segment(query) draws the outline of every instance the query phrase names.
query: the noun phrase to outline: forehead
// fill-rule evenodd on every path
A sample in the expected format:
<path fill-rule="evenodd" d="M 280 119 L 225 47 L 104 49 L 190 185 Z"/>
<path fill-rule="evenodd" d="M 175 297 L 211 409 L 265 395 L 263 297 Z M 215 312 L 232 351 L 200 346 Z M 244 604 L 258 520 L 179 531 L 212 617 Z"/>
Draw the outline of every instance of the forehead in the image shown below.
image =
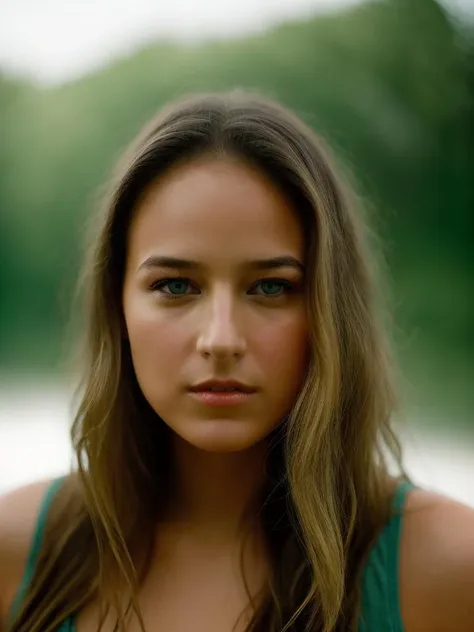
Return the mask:
<path fill-rule="evenodd" d="M 129 257 L 134 259 L 148 256 L 153 253 L 183 255 L 222 265 L 243 259 L 289 254 L 303 259 L 303 235 L 296 213 L 287 199 L 260 171 L 235 160 L 225 159 L 206 159 L 175 167 L 150 185 L 141 197 L 136 207 L 129 233 Z"/>

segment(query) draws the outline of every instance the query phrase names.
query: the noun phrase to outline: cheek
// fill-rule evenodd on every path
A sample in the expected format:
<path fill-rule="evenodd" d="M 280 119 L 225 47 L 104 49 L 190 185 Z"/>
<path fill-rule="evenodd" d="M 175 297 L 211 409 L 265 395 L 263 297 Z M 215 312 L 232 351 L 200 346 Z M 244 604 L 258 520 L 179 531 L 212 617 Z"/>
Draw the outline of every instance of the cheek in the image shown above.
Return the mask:
<path fill-rule="evenodd" d="M 155 306 L 147 304 L 147 301 L 137 301 L 132 302 L 133 307 L 127 310 L 125 305 L 125 317 L 128 335 L 134 364 L 137 376 L 147 379 L 155 379 L 158 375 L 169 375 L 174 366 L 182 366 L 182 360 L 185 354 L 186 334 L 179 319 L 167 317 L 159 313 Z"/>
<path fill-rule="evenodd" d="M 268 324 L 260 331 L 255 343 L 263 370 L 271 378 L 273 383 L 283 390 L 289 389 L 294 390 L 300 382 L 307 365 L 309 345 L 306 319 L 304 315 L 299 315 L 277 323 Z"/>

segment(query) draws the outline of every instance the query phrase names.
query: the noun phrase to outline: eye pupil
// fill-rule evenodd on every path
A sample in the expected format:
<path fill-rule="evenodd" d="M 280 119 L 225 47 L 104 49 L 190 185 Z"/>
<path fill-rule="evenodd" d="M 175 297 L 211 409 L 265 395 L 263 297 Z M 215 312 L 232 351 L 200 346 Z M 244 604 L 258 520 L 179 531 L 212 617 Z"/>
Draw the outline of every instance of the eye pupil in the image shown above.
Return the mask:
<path fill-rule="evenodd" d="M 178 294 L 178 295 L 186 293 L 187 286 L 187 282 L 182 280 L 176 280 L 174 281 L 170 281 L 168 284 L 169 289 L 171 294 Z"/>
<path fill-rule="evenodd" d="M 267 281 L 262 283 L 262 290 L 267 294 L 277 294 L 280 290 L 282 285 L 276 282 L 268 281 Z"/>

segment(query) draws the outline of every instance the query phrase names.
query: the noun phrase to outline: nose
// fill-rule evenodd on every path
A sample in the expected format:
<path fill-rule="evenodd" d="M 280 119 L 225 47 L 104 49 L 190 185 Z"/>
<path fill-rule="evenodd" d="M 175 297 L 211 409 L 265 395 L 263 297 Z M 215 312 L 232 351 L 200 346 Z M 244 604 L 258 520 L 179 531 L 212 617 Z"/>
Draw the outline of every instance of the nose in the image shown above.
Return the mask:
<path fill-rule="evenodd" d="M 209 298 L 203 318 L 203 324 L 197 340 L 197 349 L 202 355 L 220 360 L 224 360 L 242 356 L 246 350 L 246 341 L 238 325 L 235 303 L 229 291 L 222 289 L 219 291 L 215 291 L 213 296 Z"/>

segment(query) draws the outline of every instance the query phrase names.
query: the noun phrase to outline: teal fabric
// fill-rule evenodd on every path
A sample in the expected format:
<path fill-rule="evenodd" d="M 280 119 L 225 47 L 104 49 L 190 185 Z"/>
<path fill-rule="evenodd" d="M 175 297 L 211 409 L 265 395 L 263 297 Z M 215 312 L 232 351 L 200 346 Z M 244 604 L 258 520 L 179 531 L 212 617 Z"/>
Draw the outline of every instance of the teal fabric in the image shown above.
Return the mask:
<path fill-rule="evenodd" d="M 359 632 L 404 632 L 399 603 L 398 561 L 403 512 L 407 493 L 414 487 L 410 482 L 402 482 L 397 490 L 393 502 L 394 514 L 380 535 L 376 544 L 369 556 L 363 575 L 361 614 L 359 625 Z M 35 532 L 23 579 L 12 609 L 12 616 L 21 602 L 31 579 L 41 546 L 46 519 L 49 507 L 56 491 L 62 479 L 53 481 L 46 494 L 38 518 Z M 70 617 L 58 628 L 57 632 L 75 632 L 74 617 Z"/>
<path fill-rule="evenodd" d="M 380 535 L 376 544 L 371 552 L 363 574 L 361 613 L 359 624 L 359 632 L 405 632 L 401 616 L 399 597 L 399 549 L 403 515 L 403 511 L 407 494 L 414 486 L 409 482 L 405 481 L 399 485 L 394 498 L 393 505 L 394 514 Z"/>
<path fill-rule="evenodd" d="M 25 595 L 33 574 L 41 547 L 48 512 L 55 493 L 62 481 L 62 477 L 53 481 L 48 488 L 41 505 L 37 519 L 34 533 L 21 584 L 12 607 L 12 616 L 17 610 Z"/>
<path fill-rule="evenodd" d="M 10 618 L 13 622 L 13 618 L 26 594 L 27 589 L 32 578 L 39 555 L 41 549 L 46 522 L 49 510 L 55 494 L 64 479 L 62 477 L 54 480 L 48 488 L 41 505 L 37 519 L 32 542 L 26 564 L 21 584 L 11 609 Z M 57 632 L 75 632 L 73 620 L 69 619 L 58 628 Z"/>

